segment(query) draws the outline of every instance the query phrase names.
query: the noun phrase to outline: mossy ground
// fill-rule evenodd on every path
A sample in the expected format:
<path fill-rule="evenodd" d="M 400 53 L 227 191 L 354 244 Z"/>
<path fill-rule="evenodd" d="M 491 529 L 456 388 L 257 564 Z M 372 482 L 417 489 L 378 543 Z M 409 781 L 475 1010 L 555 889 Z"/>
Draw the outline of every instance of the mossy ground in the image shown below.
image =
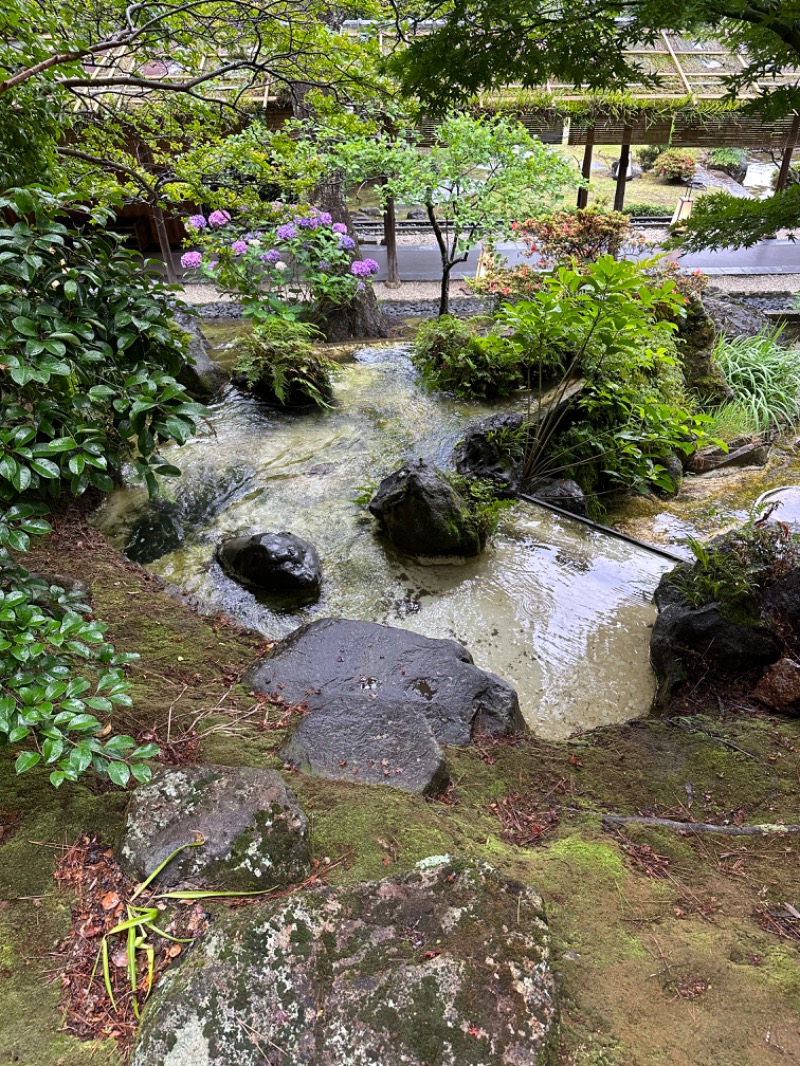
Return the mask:
<path fill-rule="evenodd" d="M 687 835 L 639 826 L 621 835 L 603 830 L 600 812 L 642 813 L 709 822 L 800 822 L 800 720 L 747 717 L 720 719 L 714 706 L 706 716 L 672 722 L 653 720 L 602 730 L 570 742 L 551 745 L 532 739 L 448 751 L 454 786 L 443 802 L 431 802 L 386 788 L 323 781 L 294 774 L 289 779 L 311 821 L 315 857 L 338 862 L 331 878 L 342 883 L 393 875 L 429 855 L 446 853 L 479 857 L 538 889 L 545 898 L 562 985 L 564 1066 L 757 1066 L 800 1055 L 800 945 L 765 932 L 752 917 L 758 909 L 800 904 L 800 837 L 739 838 Z M 143 655 L 132 671 L 137 708 L 117 726 L 170 739 L 169 754 L 219 763 L 276 766 L 285 731 L 263 727 L 264 708 L 246 718 L 252 701 L 234 685 L 236 677 L 260 650 L 256 639 L 216 620 L 201 620 L 169 596 L 158 582 L 114 553 L 79 517 L 66 518 L 35 560 L 36 565 L 82 577 L 92 584 L 96 613 L 110 623 L 110 635 L 120 647 Z M 47 983 L 53 945 L 69 928 L 69 898 L 58 892 L 51 877 L 57 847 L 89 830 L 114 843 L 122 823 L 126 795 L 91 781 L 53 791 L 42 773 L 15 778 L 9 758 L 0 762 L 0 813 L 11 827 L 0 843 L 0 1060 L 35 1066 L 118 1063 L 111 1045 L 88 1046 L 59 1031 L 58 987 Z M 527 847 L 505 832 L 499 814 L 512 810 L 531 830 Z M 195 732 L 221 726 L 200 741 L 185 731 L 200 716 Z"/>

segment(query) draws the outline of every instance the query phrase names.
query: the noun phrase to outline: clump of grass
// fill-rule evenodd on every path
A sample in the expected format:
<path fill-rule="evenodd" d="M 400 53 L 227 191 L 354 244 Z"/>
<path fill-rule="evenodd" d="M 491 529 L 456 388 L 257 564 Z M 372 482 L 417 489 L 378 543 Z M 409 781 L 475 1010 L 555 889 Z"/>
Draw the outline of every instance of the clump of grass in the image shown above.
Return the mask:
<path fill-rule="evenodd" d="M 732 341 L 721 337 L 712 355 L 723 371 L 736 401 L 761 432 L 771 426 L 786 428 L 794 426 L 800 419 L 800 351 L 784 347 L 780 342 L 782 329 L 765 330 L 749 338 L 744 337 Z"/>
<path fill-rule="evenodd" d="M 710 437 L 729 443 L 742 438 L 758 436 L 764 428 L 754 411 L 746 404 L 739 400 L 734 400 L 723 404 L 710 413 L 710 420 L 705 427 L 707 432 Z"/>

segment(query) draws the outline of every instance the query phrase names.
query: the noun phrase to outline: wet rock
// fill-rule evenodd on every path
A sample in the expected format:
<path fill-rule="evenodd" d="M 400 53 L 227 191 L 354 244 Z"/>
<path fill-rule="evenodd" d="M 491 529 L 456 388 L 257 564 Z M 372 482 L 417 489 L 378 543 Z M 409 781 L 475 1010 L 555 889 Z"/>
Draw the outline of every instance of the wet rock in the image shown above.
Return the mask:
<path fill-rule="evenodd" d="M 199 832 L 205 843 L 182 851 L 157 878 L 162 887 L 197 882 L 223 890 L 251 891 L 303 880 L 311 867 L 307 821 L 293 794 L 276 771 L 248 768 L 198 766 L 160 771 L 148 784 L 139 786 L 132 795 L 119 854 L 120 865 L 136 880 L 143 880 L 180 845 L 192 841 Z"/>
<path fill-rule="evenodd" d="M 422 459 L 405 465 L 399 470 L 383 479 L 369 504 L 369 511 L 376 517 L 389 540 L 402 551 L 415 555 L 440 555 L 475 556 L 482 550 L 486 537 L 473 516 L 467 501 L 451 484 L 443 473 Z"/>
<path fill-rule="evenodd" d="M 442 751 L 422 710 L 410 701 L 387 701 L 365 695 L 331 699 L 321 708 L 302 718 L 294 736 L 280 754 L 285 761 L 303 773 L 360 783 L 388 785 L 421 795 L 438 795 L 449 785 L 449 775 Z"/>
<path fill-rule="evenodd" d="M 701 474 L 717 469 L 734 468 L 749 466 L 765 466 L 769 458 L 770 446 L 762 441 L 748 439 L 743 442 L 734 442 L 729 446 L 727 451 L 714 447 L 702 448 L 694 454 L 689 461 L 688 468 L 692 473 Z"/>
<path fill-rule="evenodd" d="M 717 339 L 717 329 L 702 301 L 690 298 L 686 304 L 684 317 L 679 319 L 677 335 L 685 381 L 688 387 L 710 405 L 717 405 L 733 399 L 733 395 L 722 370 L 711 356 Z"/>
<path fill-rule="evenodd" d="M 767 668 L 753 692 L 755 697 L 778 711 L 795 715 L 800 714 L 800 665 L 792 659 L 784 657 Z"/>
<path fill-rule="evenodd" d="M 800 568 L 796 567 L 779 576 L 764 590 L 762 602 L 765 613 L 779 622 L 787 623 L 794 633 L 800 635 Z"/>
<path fill-rule="evenodd" d="M 653 628 L 650 645 L 650 657 L 657 681 L 656 705 L 663 706 L 689 676 L 688 663 L 702 661 L 721 674 L 737 677 L 776 661 L 781 653 L 781 641 L 771 629 L 757 622 L 747 624 L 731 620 L 718 603 L 693 608 L 679 601 L 673 592 L 670 596 L 671 602 L 660 610 Z"/>
<path fill-rule="evenodd" d="M 204 338 L 195 320 L 187 315 L 180 315 L 175 317 L 183 330 L 190 335 L 187 351 L 187 360 L 177 377 L 178 382 L 184 386 L 191 397 L 203 403 L 210 401 L 228 380 L 228 374 L 209 356 Z"/>
<path fill-rule="evenodd" d="M 322 568 L 318 553 L 310 543 L 288 532 L 280 532 L 230 538 L 219 545 L 216 551 L 216 559 L 227 575 L 242 585 L 276 594 L 294 607 L 316 601 L 319 595 L 322 579 Z"/>
<path fill-rule="evenodd" d="M 745 305 L 725 294 L 712 292 L 708 292 L 702 296 L 703 306 L 717 333 L 723 335 L 730 340 L 753 336 L 765 329 L 772 330 L 775 326 L 766 315 L 755 307 Z"/>
<path fill-rule="evenodd" d="M 586 498 L 582 489 L 576 482 L 570 479 L 539 479 L 530 484 L 525 484 L 524 489 L 525 493 L 545 502 L 550 503 L 564 510 L 581 517 L 586 517 L 588 513 Z"/>
<path fill-rule="evenodd" d="M 550 968 L 549 936 L 540 898 L 532 888 L 506 878 L 487 865 L 438 857 L 424 860 L 412 872 L 380 882 L 320 889 L 221 917 L 179 965 L 162 977 L 144 1014 L 132 1066 L 279 1066 L 548 1066 L 557 1056 L 558 1014 L 556 986 Z"/>
<path fill-rule="evenodd" d="M 491 482 L 498 494 L 504 496 L 514 496 L 519 490 L 521 472 L 519 459 L 515 457 L 519 435 L 524 423 L 524 416 L 513 414 L 498 414 L 471 425 L 463 438 L 454 449 L 453 460 L 456 471 L 463 475 Z"/>
<path fill-rule="evenodd" d="M 502 734 L 526 729 L 515 691 L 498 677 L 475 666 L 469 652 L 455 641 L 428 638 L 402 629 L 362 621 L 334 618 L 318 620 L 303 626 L 279 643 L 244 675 L 243 683 L 264 694 L 278 693 L 289 703 L 304 703 L 312 710 L 324 708 L 334 699 L 373 696 L 376 709 L 383 704 L 411 704 L 422 712 L 438 742 L 446 744 L 467 744 L 476 733 Z"/>

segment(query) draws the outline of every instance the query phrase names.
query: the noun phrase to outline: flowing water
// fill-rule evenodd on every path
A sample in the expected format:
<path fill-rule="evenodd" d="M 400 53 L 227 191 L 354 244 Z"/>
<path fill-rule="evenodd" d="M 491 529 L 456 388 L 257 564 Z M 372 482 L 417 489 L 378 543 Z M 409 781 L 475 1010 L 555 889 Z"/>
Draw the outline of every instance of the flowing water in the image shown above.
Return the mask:
<path fill-rule="evenodd" d="M 168 457 L 184 470 L 163 499 L 150 504 L 140 488 L 125 488 L 112 496 L 97 521 L 114 543 L 190 594 L 209 612 L 223 611 L 270 637 L 281 637 L 312 618 L 338 615 L 401 626 L 429 636 L 454 638 L 468 647 L 478 665 L 492 670 L 516 686 L 527 722 L 537 734 L 549 738 L 646 714 L 653 697 L 653 682 L 648 659 L 649 626 L 656 614 L 649 600 L 669 561 L 521 501 L 504 513 L 494 541 L 480 557 L 464 562 L 417 560 L 400 555 L 377 536 L 374 521 L 355 500 L 410 457 L 425 457 L 443 466 L 468 423 L 492 413 L 494 408 L 447 400 L 418 388 L 403 344 L 359 348 L 337 377 L 333 410 L 287 415 L 229 388 L 211 410 L 211 418 L 188 444 Z M 226 577 L 213 559 L 214 545 L 225 537 L 248 532 L 288 530 L 317 546 L 326 575 L 320 603 L 293 613 L 278 613 Z"/>

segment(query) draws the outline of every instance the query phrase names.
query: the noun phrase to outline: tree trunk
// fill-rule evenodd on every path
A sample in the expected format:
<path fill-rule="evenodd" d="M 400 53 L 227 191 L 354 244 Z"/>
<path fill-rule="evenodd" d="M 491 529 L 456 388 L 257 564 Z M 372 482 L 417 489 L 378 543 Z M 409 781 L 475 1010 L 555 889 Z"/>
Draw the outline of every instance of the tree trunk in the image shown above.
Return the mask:
<path fill-rule="evenodd" d="M 387 256 L 387 285 L 391 287 L 398 287 L 400 283 L 397 249 L 396 215 L 394 198 L 390 197 L 387 201 L 383 219 L 384 233 L 384 240 Z"/>

